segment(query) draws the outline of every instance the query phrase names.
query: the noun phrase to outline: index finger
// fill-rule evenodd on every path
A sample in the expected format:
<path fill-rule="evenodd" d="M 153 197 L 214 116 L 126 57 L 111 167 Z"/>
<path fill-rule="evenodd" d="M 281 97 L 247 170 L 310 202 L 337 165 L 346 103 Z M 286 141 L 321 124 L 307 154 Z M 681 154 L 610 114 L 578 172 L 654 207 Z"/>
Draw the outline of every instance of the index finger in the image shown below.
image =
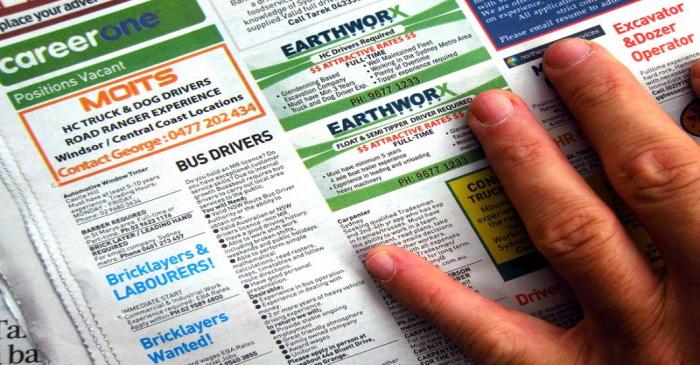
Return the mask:
<path fill-rule="evenodd" d="M 568 364 L 574 361 L 570 355 L 575 353 L 574 349 L 562 347 L 568 346 L 563 330 L 540 319 L 509 309 L 478 294 L 469 288 L 456 281 L 425 260 L 401 248 L 390 246 L 382 246 L 374 249 L 367 254 L 366 264 L 368 269 L 384 288 L 399 300 L 402 304 L 436 326 L 472 357 L 486 364 L 504 363 L 542 363 L 542 358 L 548 359 L 548 363 L 557 364 Z"/>

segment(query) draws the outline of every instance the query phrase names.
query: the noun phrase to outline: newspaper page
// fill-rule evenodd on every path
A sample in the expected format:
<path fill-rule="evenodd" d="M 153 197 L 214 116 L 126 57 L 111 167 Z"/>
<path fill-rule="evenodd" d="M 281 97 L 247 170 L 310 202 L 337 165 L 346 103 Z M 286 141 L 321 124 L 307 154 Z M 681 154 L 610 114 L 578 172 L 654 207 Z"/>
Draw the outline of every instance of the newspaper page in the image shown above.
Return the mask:
<path fill-rule="evenodd" d="M 0 279 L 0 364 L 26 364 L 41 363 L 41 358 L 38 352 L 31 343 L 17 319 L 5 303 L 8 293 L 3 281 Z"/>
<path fill-rule="evenodd" d="M 692 99 L 687 68 L 700 54 L 692 22 L 700 13 L 700 4 L 693 2 L 590 0 L 545 1 L 466 0 L 245 0 L 56 1 L 16 2 L 0 0 L 0 78 L 4 123 L 0 126 L 3 181 L 16 189 L 26 226 L 36 228 L 31 241 L 93 363 L 160 364 L 460 364 L 472 362 L 436 329 L 409 312 L 369 277 L 361 262 L 369 248 L 386 243 L 401 245 L 423 256 L 457 280 L 501 304 L 570 328 L 582 315 L 572 292 L 533 246 L 519 218 L 464 121 L 469 104 L 479 92 L 505 87 L 521 93 L 572 163 L 618 213 L 653 265 L 662 265 L 652 241 L 603 178 L 601 164 L 545 78 L 541 58 L 548 44 L 573 35 L 598 41 L 619 56 L 673 118 L 692 136 L 698 136 L 698 103 Z M 56 339 L 44 338 L 36 342 L 40 348 Z"/>
<path fill-rule="evenodd" d="M 37 237 L 38 228 L 33 224 L 27 224 L 29 220 L 22 220 L 22 214 L 27 212 L 27 209 L 14 203 L 12 196 L 18 194 L 13 184 L 0 184 L 0 204 L 3 208 L 3 212 L 0 216 L 0 252 L 0 281 L 7 283 L 4 273 L 11 273 L 11 286 L 6 286 L 3 290 L 3 298 L 13 316 L 17 319 L 22 329 L 33 329 L 27 335 L 33 343 L 41 343 L 40 357 L 59 364 L 76 364 L 89 363 L 90 359 L 79 333 L 82 329 L 80 322 L 73 322 L 68 312 L 72 310 L 62 302 L 49 277 L 55 273 L 42 263 L 40 258 L 32 243 L 31 236 Z M 0 174 L 6 182 L 6 170 L 0 170 Z"/>

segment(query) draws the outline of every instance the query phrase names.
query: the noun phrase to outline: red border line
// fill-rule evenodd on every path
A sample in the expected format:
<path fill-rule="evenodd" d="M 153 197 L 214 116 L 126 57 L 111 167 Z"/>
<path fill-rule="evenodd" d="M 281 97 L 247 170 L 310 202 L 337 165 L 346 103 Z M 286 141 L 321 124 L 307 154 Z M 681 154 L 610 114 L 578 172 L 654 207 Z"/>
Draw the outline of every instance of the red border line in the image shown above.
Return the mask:
<path fill-rule="evenodd" d="M 22 28 L 10 31 L 6 33 L 0 34 L 0 40 L 11 38 L 20 35 L 28 33 L 32 31 L 77 18 L 91 13 L 127 2 L 128 0 L 110 0 L 103 3 L 61 16 L 54 18 Z M 20 4 L 15 11 L 15 7 L 7 8 L 10 11 L 0 11 L 0 17 L 2 17 L 33 8 L 38 6 L 24 6 L 20 9 Z M 42 1 L 39 6 L 51 3 L 58 0 Z M 28 4 L 36 3 L 38 1 L 34 1 Z"/>
<path fill-rule="evenodd" d="M 84 179 L 125 165 L 183 145 L 241 125 L 263 117 L 267 115 L 240 68 L 227 46 L 223 43 L 184 56 L 170 61 L 108 82 L 94 87 L 61 97 L 20 112 L 19 115 L 37 150 L 38 151 L 56 183 L 60 186 L 64 186 Z M 259 114 L 227 126 L 168 146 L 161 149 L 152 151 L 146 154 L 122 161 L 118 163 L 66 181 L 61 181 L 31 127 L 26 119 L 25 114 L 41 109 L 64 100 L 71 99 L 76 97 L 118 82 L 133 78 L 142 74 L 148 73 L 161 68 L 222 48 L 224 50 L 242 83 L 260 112 Z"/>
<path fill-rule="evenodd" d="M 27 0 L 23 3 L 18 4 L 11 6 L 6 6 L 0 3 L 0 17 L 2 17 L 10 15 L 27 10 L 39 7 L 55 2 L 62 1 L 60 0 Z"/>

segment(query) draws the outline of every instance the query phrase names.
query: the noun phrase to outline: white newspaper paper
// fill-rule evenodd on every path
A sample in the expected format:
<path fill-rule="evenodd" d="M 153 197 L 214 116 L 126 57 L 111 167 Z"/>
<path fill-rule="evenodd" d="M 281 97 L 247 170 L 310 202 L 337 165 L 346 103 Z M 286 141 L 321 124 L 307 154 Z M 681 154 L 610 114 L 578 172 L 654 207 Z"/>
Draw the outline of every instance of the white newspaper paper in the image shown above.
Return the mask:
<path fill-rule="evenodd" d="M 367 275 L 362 261 L 368 249 L 386 243 L 404 246 L 425 257 L 459 281 L 497 302 L 568 328 L 581 319 L 581 311 L 569 288 L 536 250 L 465 121 L 467 107 L 478 93 L 493 88 L 509 88 L 522 95 L 576 168 L 618 213 L 653 265 L 661 264 L 653 243 L 605 181 L 599 161 L 542 73 L 542 53 L 551 42 L 574 35 L 597 41 L 616 53 L 687 133 L 700 137 L 699 105 L 690 91 L 687 67 L 700 56 L 693 23 L 700 13 L 700 3 L 610 0 L 543 1 L 423 0 L 235 0 L 56 1 L 39 6 L 29 2 L 0 8 L 0 108 L 4 116 L 0 129 L 1 176 L 20 208 L 31 243 L 2 249 L 10 253 L 1 266 L 12 285 L 27 276 L 21 266 L 27 255 L 40 264 L 53 291 L 44 302 L 45 287 L 14 286 L 24 291 L 31 333 L 47 327 L 41 320 L 41 307 L 62 304 L 63 321 L 84 353 L 74 352 L 75 362 L 138 364 L 460 364 L 472 362 L 436 329 L 406 310 Z M 58 328 L 50 336 L 34 336 L 47 361 L 66 363 L 59 350 L 65 339 Z"/>
<path fill-rule="evenodd" d="M 41 357 L 28 338 L 23 328 L 27 327 L 20 324 L 22 320 L 14 302 L 10 301 L 11 296 L 5 285 L 4 281 L 0 280 L 0 364 L 24 364 L 41 363 Z"/>

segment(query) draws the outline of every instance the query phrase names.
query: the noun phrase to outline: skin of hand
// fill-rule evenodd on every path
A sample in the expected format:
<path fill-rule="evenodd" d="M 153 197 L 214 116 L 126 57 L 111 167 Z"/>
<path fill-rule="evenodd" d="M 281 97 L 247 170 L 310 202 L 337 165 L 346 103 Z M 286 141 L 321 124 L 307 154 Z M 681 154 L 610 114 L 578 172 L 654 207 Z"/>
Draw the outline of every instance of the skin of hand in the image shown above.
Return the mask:
<path fill-rule="evenodd" d="M 663 271 L 651 268 L 613 213 L 566 160 L 553 140 L 519 97 L 506 91 L 492 90 L 478 96 L 470 108 L 469 125 L 482 144 L 491 163 L 523 221 L 536 247 L 571 286 L 583 307 L 584 319 L 572 329 L 562 329 L 544 321 L 507 308 L 485 298 L 457 282 L 420 257 L 398 247 L 384 246 L 375 248 L 367 254 L 366 266 L 383 287 L 407 307 L 434 324 L 474 359 L 485 364 L 700 364 L 700 148 L 654 101 L 628 70 L 600 45 L 579 39 L 568 39 L 554 44 L 544 55 L 545 72 L 579 123 L 584 133 L 601 158 L 607 175 L 616 190 L 652 236 L 665 261 Z M 700 96 L 700 65 L 698 61 L 691 70 L 692 88 Z"/>

